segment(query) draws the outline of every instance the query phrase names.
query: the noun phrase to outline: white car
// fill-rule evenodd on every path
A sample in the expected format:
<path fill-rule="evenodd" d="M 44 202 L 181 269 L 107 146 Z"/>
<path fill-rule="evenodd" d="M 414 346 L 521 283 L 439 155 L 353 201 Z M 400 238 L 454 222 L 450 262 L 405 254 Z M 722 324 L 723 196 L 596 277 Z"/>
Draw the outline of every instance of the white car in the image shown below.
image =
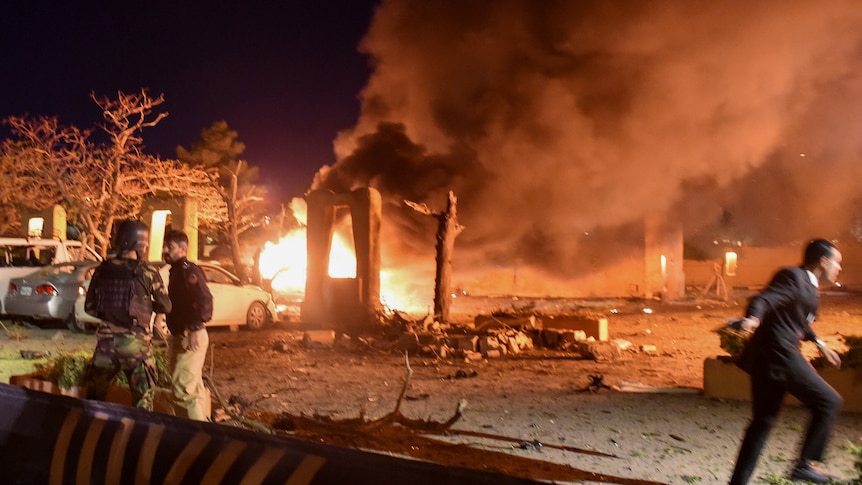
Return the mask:
<path fill-rule="evenodd" d="M 213 298 L 213 318 L 206 326 L 229 326 L 233 327 L 245 325 L 250 329 L 259 329 L 268 323 L 278 321 L 278 314 L 271 294 L 256 285 L 242 283 L 240 279 L 231 273 L 216 265 L 208 263 L 196 263 L 202 270 Z M 160 270 L 163 279 L 167 284 L 169 273 L 169 265 L 165 264 Z"/>
<path fill-rule="evenodd" d="M 219 266 L 207 263 L 197 263 L 204 273 L 209 288 L 213 296 L 213 318 L 205 326 L 229 326 L 233 328 L 244 325 L 251 329 L 259 329 L 269 323 L 278 321 L 278 314 L 273 300 L 270 294 L 256 285 L 242 283 L 237 277 Z M 99 321 L 84 312 L 84 296 L 80 296 L 76 302 L 75 309 L 76 321 L 92 324 Z M 169 279 L 169 265 L 162 263 L 152 263 L 158 266 L 162 278 L 167 285 Z M 85 295 L 90 282 L 89 276 L 84 283 L 83 295 Z"/>

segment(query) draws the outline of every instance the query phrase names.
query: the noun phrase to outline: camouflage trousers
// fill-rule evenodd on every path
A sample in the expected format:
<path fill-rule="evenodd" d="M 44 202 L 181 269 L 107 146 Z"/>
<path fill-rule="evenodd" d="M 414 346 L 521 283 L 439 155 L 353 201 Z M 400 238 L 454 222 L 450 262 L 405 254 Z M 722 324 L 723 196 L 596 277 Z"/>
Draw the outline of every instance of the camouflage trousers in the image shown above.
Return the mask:
<path fill-rule="evenodd" d="M 105 400 L 111 383 L 122 370 L 130 387 L 133 406 L 152 410 L 156 381 L 156 368 L 150 335 L 130 333 L 100 334 L 91 364 L 87 371 L 86 385 L 88 399 Z"/>

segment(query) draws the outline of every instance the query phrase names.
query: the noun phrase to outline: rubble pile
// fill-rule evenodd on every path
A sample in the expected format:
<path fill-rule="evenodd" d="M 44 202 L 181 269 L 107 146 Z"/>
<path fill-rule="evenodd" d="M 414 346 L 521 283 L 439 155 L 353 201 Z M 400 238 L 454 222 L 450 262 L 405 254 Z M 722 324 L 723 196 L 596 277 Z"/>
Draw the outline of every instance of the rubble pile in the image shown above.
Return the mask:
<path fill-rule="evenodd" d="M 448 359 L 462 359 L 466 361 L 476 361 L 517 355 L 532 350 L 556 351 L 577 354 L 582 358 L 600 361 L 613 361 L 625 358 L 628 353 L 657 353 L 655 346 L 646 345 L 639 348 L 622 339 L 608 340 L 608 323 L 604 316 L 592 314 L 579 314 L 545 317 L 538 315 L 509 315 L 497 314 L 476 316 L 471 324 L 444 324 L 429 317 L 414 321 L 397 312 L 382 319 L 377 335 L 353 336 L 328 330 L 312 330 L 304 332 L 300 344 L 307 348 L 331 347 L 348 351 L 377 350 Z"/>

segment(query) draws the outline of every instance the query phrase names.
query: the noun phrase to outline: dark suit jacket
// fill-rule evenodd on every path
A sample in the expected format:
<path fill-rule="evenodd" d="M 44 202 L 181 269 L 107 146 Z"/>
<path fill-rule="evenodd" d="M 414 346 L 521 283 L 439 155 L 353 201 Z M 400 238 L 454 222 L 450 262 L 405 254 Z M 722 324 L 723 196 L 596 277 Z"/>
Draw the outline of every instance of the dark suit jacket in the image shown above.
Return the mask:
<path fill-rule="evenodd" d="M 814 321 L 819 304 L 817 290 L 810 280 L 805 268 L 794 267 L 782 269 L 774 276 L 768 287 L 750 301 L 746 315 L 759 318 L 761 322 L 748 342 L 737 364 L 752 376 L 756 375 L 783 382 L 792 381 L 794 375 L 800 371 L 801 367 L 810 365 L 800 351 L 800 342 L 806 340 L 813 341 L 817 338 L 810 325 Z"/>

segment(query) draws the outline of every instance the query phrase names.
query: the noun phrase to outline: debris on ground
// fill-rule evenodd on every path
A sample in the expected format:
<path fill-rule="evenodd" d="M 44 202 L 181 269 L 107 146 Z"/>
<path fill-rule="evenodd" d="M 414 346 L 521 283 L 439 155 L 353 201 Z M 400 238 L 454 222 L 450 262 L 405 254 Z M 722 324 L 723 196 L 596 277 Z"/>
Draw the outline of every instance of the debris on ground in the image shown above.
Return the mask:
<path fill-rule="evenodd" d="M 611 389 L 611 386 L 607 385 L 604 381 L 604 375 L 589 375 L 590 382 L 585 388 L 580 391 L 585 392 L 597 392 L 603 389 Z"/>
<path fill-rule="evenodd" d="M 46 358 L 51 356 L 51 351 L 39 351 L 25 350 L 21 350 L 20 354 L 23 359 L 33 360 Z"/>

